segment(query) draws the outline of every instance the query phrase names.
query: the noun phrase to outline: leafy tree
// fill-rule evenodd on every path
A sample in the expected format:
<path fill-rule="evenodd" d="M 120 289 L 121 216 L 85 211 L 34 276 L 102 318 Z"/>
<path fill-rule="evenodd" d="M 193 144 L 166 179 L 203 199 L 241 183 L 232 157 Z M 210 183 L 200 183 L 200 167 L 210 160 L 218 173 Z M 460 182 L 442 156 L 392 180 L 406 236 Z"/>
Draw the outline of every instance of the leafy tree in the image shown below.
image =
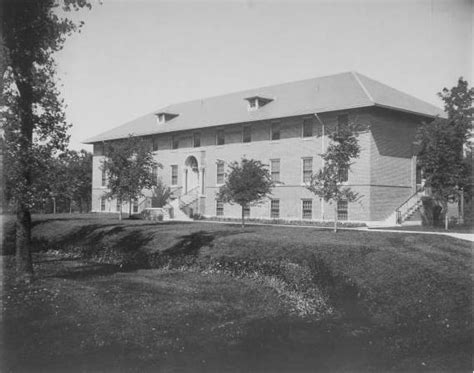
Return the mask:
<path fill-rule="evenodd" d="M 226 179 L 225 183 L 220 189 L 218 193 L 218 199 L 225 203 L 235 203 L 241 206 L 242 212 L 242 229 L 245 225 L 244 209 L 251 205 L 255 205 L 262 201 L 267 195 L 271 193 L 271 190 L 274 185 L 269 171 L 266 166 L 257 160 L 243 158 L 240 163 L 234 161 L 229 166 L 230 171 Z"/>
<path fill-rule="evenodd" d="M 463 195 L 469 198 L 471 191 L 471 183 L 470 179 L 472 168 L 472 161 L 464 155 L 469 145 L 469 139 L 471 135 L 473 112 L 472 104 L 474 95 L 474 89 L 468 87 L 468 83 L 460 77 L 457 86 L 450 89 L 444 88 L 438 95 L 443 101 L 447 119 L 437 117 L 432 123 L 424 123 L 419 129 L 417 136 L 420 148 L 417 158 L 418 164 L 422 170 L 425 181 L 425 186 L 431 190 L 431 197 L 435 203 L 433 207 L 440 206 L 439 215 L 444 216 L 447 230 L 447 210 L 449 201 L 454 202 L 460 201 Z M 434 222 L 439 219 L 434 215 Z"/>
<path fill-rule="evenodd" d="M 331 133 L 327 136 L 333 141 L 329 145 L 325 153 L 321 155 L 325 165 L 317 173 L 313 174 L 309 183 L 306 188 L 327 202 L 332 202 L 334 205 L 334 212 L 335 216 L 334 223 L 334 232 L 337 232 L 338 217 L 337 210 L 338 201 L 343 201 L 352 202 L 358 199 L 359 195 L 346 186 L 344 182 L 352 164 L 352 160 L 359 157 L 360 151 L 360 147 L 356 135 L 356 129 L 353 124 L 348 126 L 342 126 Z"/>
<path fill-rule="evenodd" d="M 152 151 L 144 139 L 136 137 L 130 136 L 126 139 L 121 141 L 112 142 L 106 145 L 105 153 L 105 157 L 102 164 L 102 170 L 106 173 L 108 182 L 107 186 L 109 190 L 104 196 L 108 198 L 116 198 L 119 202 L 121 206 L 124 201 L 128 201 L 130 209 L 129 214 L 131 214 L 131 208 L 132 200 L 136 199 L 143 195 L 142 191 L 145 189 L 151 189 L 157 182 L 154 170 L 155 167 L 162 167 L 154 160 Z M 120 208 L 119 220 L 122 220 L 122 209 Z"/>
<path fill-rule="evenodd" d="M 59 10 L 69 11 L 91 6 L 87 0 L 43 0 L 39 1 L 19 0 L 4 0 L 1 5 L 2 19 L 0 66 L 0 79 L 2 120 L 1 125 L 5 141 L 5 170 L 7 194 L 14 205 L 16 216 L 16 260 L 18 273 L 24 276 L 26 280 L 30 279 L 33 272 L 31 256 L 31 207 L 40 190 L 37 181 L 46 170 L 48 162 L 56 151 L 64 149 L 68 141 L 67 130 L 69 126 L 65 120 L 63 103 L 59 98 L 59 93 L 56 87 L 54 53 L 62 49 L 67 36 L 76 31 L 81 26 L 59 15 Z"/>
<path fill-rule="evenodd" d="M 152 201 L 152 207 L 155 207 L 160 208 L 164 206 L 165 206 L 171 195 L 171 191 L 169 187 L 165 184 L 164 183 L 161 178 L 159 178 L 156 185 L 153 189 L 151 203 Z"/>

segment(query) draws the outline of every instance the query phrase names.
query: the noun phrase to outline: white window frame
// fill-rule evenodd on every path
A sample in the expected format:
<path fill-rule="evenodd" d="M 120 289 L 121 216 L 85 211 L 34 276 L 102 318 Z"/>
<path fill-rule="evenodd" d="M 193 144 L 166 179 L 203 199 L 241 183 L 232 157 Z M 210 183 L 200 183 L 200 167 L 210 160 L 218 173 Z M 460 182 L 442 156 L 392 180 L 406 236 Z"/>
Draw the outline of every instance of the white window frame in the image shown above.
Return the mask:
<path fill-rule="evenodd" d="M 309 198 L 305 198 L 301 199 L 301 219 L 304 220 L 313 220 L 313 207 L 314 209 L 313 203 L 313 199 Z M 305 218 L 304 215 L 304 210 L 305 212 L 304 206 L 304 202 L 310 202 L 311 204 L 311 217 L 309 218 Z"/>
<path fill-rule="evenodd" d="M 171 169 L 171 178 L 170 176 L 171 181 L 170 185 L 173 186 L 177 186 L 179 182 L 179 172 L 178 165 L 170 165 Z M 176 170 L 176 174 L 175 177 L 176 181 L 174 184 L 174 179 L 173 170 Z"/>
<path fill-rule="evenodd" d="M 225 183 L 225 162 L 223 161 L 217 161 L 216 164 L 216 185 L 219 186 L 224 185 Z M 222 172 L 219 172 L 219 166 L 222 166 Z M 219 177 L 222 176 L 222 182 L 219 182 Z"/>
<path fill-rule="evenodd" d="M 274 199 L 270 199 L 270 218 L 273 219 L 279 219 L 280 217 L 280 199 L 276 198 Z M 278 216 L 276 217 L 272 216 L 273 211 L 273 207 L 272 206 L 273 202 L 277 202 L 278 206 Z"/>
<path fill-rule="evenodd" d="M 216 200 L 216 216 L 224 216 L 224 203 L 220 200 Z M 220 210 L 222 210 L 222 213 L 220 214 L 217 212 Z"/>
<path fill-rule="evenodd" d="M 281 182 L 281 159 L 279 158 L 273 158 L 275 159 L 270 159 L 270 173 L 272 181 L 277 182 Z M 278 162 L 278 180 L 274 180 L 273 175 L 274 174 L 273 170 L 273 166 L 275 162 Z"/>
<path fill-rule="evenodd" d="M 304 162 L 306 160 L 311 160 L 311 175 L 313 174 L 314 166 L 314 162 L 313 157 L 302 157 L 301 160 L 301 184 L 304 185 L 305 185 L 310 181 L 306 182 L 305 180 L 304 173 L 305 175 Z"/>

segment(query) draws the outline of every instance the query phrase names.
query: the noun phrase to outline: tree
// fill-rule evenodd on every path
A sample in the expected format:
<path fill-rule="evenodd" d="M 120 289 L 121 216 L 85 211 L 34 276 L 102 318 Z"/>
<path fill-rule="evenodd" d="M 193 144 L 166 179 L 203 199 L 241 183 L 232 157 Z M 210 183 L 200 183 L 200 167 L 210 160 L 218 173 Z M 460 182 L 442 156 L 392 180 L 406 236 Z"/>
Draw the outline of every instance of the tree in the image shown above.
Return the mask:
<path fill-rule="evenodd" d="M 218 193 L 218 199 L 225 203 L 235 203 L 241 206 L 242 215 L 242 228 L 245 228 L 245 219 L 244 212 L 246 207 L 260 203 L 267 195 L 271 193 L 271 190 L 274 185 L 269 171 L 266 166 L 257 160 L 243 158 L 240 164 L 234 161 L 229 166 L 230 171 L 226 179 L 225 183 L 220 189 Z"/>
<path fill-rule="evenodd" d="M 359 197 L 358 193 L 353 192 L 350 187 L 347 187 L 344 183 L 347 179 L 348 174 L 352 163 L 351 161 L 359 156 L 360 152 L 360 147 L 356 135 L 356 128 L 353 124 L 346 126 L 342 126 L 328 135 L 329 139 L 332 140 L 325 153 L 321 154 L 324 164 L 323 168 L 316 173 L 312 175 L 307 189 L 327 202 L 332 202 L 334 205 L 334 232 L 337 232 L 338 217 L 337 206 L 339 201 L 355 202 Z"/>
<path fill-rule="evenodd" d="M 161 178 L 159 178 L 156 185 L 153 189 L 151 203 L 152 201 L 152 207 L 155 207 L 160 208 L 164 206 L 165 206 L 171 195 L 171 191 L 169 187 L 165 185 Z"/>
<path fill-rule="evenodd" d="M 33 272 L 31 256 L 31 207 L 38 192 L 36 180 L 47 167 L 47 162 L 56 151 L 64 149 L 68 141 L 67 131 L 69 127 L 65 119 L 63 102 L 59 98 L 59 93 L 56 87 L 54 53 L 62 49 L 67 36 L 76 31 L 81 26 L 57 14 L 59 10 L 69 11 L 91 6 L 87 0 L 44 0 L 40 1 L 18 0 L 3 0 L 1 6 L 2 20 L 0 70 L 0 79 L 2 120 L 1 124 L 5 141 L 5 170 L 7 194 L 14 205 L 16 214 L 16 253 L 17 273 L 29 280 Z"/>
<path fill-rule="evenodd" d="M 439 206 L 439 216 L 444 216 L 445 226 L 447 230 L 447 214 L 448 202 L 458 202 L 464 196 L 469 197 L 471 190 L 470 176 L 472 165 L 469 159 L 465 156 L 471 134 L 473 115 L 472 105 L 474 94 L 474 89 L 468 87 L 468 83 L 460 77 L 457 86 L 450 89 L 445 88 L 437 95 L 444 101 L 444 109 L 447 115 L 447 119 L 438 117 L 430 123 L 424 123 L 419 129 L 417 136 L 420 149 L 417 158 L 418 165 L 421 169 L 425 180 L 425 186 L 430 189 L 434 207 Z M 438 220 L 434 215 L 434 222 Z"/>
<path fill-rule="evenodd" d="M 130 209 L 129 213 L 131 216 L 131 208 L 132 200 L 136 199 L 143 195 L 142 191 L 145 189 L 150 189 L 157 184 L 155 169 L 162 166 L 154 160 L 152 151 L 145 140 L 130 135 L 127 139 L 106 144 L 105 151 L 105 157 L 102 164 L 102 170 L 106 173 L 108 182 L 107 186 L 109 190 L 104 196 L 108 198 L 116 198 L 120 206 L 120 210 L 119 219 L 122 220 L 122 203 L 128 200 Z"/>

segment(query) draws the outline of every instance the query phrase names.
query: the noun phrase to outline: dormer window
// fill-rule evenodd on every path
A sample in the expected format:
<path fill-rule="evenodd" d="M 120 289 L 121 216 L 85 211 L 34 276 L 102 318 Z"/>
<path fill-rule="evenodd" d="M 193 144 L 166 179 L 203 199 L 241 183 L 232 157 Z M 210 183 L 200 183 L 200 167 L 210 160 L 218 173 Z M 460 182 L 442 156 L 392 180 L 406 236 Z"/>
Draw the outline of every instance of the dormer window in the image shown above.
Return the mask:
<path fill-rule="evenodd" d="M 180 114 L 176 114 L 165 112 L 158 112 L 160 113 L 156 113 L 155 115 L 157 119 L 157 123 L 159 124 L 163 124 L 178 116 Z"/>
<path fill-rule="evenodd" d="M 274 99 L 257 96 L 252 96 L 254 97 L 249 97 L 244 99 L 248 101 L 248 111 L 252 111 L 256 110 L 272 101 Z"/>

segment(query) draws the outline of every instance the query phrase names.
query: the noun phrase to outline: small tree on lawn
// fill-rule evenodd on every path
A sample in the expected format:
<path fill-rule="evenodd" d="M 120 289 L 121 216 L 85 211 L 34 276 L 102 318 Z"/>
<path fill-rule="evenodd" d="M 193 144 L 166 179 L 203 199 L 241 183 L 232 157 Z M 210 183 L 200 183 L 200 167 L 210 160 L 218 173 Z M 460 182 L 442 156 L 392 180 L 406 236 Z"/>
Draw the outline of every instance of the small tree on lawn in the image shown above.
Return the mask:
<path fill-rule="evenodd" d="M 108 182 L 107 186 L 109 190 L 104 196 L 108 198 L 116 198 L 120 206 L 120 210 L 119 219 L 122 220 L 122 204 L 125 200 L 129 202 L 129 215 L 131 215 L 131 208 L 132 200 L 136 199 L 143 195 L 143 189 L 150 189 L 156 185 L 156 178 L 153 171 L 154 167 L 161 167 L 160 164 L 154 161 L 152 151 L 147 143 L 143 139 L 131 136 L 130 135 L 127 139 L 107 144 L 105 148 L 105 157 L 102 164 L 102 170 L 106 173 Z"/>
<path fill-rule="evenodd" d="M 225 203 L 235 203 L 241 206 L 242 214 L 242 229 L 245 225 L 245 220 L 244 211 L 246 207 L 257 204 L 263 200 L 267 195 L 271 193 L 271 190 L 274 185 L 269 171 L 266 166 L 257 160 L 243 158 L 240 163 L 234 161 L 229 166 L 230 171 L 226 179 L 225 183 L 220 189 L 217 198 Z"/>
<path fill-rule="evenodd" d="M 321 154 L 324 164 L 323 168 L 316 173 L 312 175 L 309 185 L 307 187 L 310 191 L 324 200 L 324 201 L 333 203 L 335 216 L 334 223 L 334 232 L 337 232 L 338 216 L 337 209 L 338 201 L 343 201 L 352 202 L 357 200 L 360 196 L 342 183 L 346 180 L 352 162 L 351 161 L 359 156 L 360 150 L 356 136 L 355 127 L 351 125 L 349 126 L 342 126 L 328 136 L 332 141 L 324 154 Z"/>
<path fill-rule="evenodd" d="M 469 139 L 471 135 L 473 115 L 472 105 L 474 94 L 474 89 L 469 87 L 466 81 L 460 78 L 457 85 L 449 90 L 445 88 L 438 95 L 444 102 L 444 108 L 448 118 L 437 118 L 430 123 L 426 123 L 420 127 L 417 136 L 420 148 L 417 158 L 418 165 L 422 169 L 425 185 L 431 189 L 432 205 L 441 207 L 439 215 L 444 216 L 446 230 L 448 228 L 447 211 L 449 201 L 456 202 L 464 197 L 469 197 L 471 190 L 471 183 L 470 178 L 472 171 L 472 161 L 464 155 L 469 145 Z M 438 220 L 438 216 L 434 216 L 434 223 Z"/>

